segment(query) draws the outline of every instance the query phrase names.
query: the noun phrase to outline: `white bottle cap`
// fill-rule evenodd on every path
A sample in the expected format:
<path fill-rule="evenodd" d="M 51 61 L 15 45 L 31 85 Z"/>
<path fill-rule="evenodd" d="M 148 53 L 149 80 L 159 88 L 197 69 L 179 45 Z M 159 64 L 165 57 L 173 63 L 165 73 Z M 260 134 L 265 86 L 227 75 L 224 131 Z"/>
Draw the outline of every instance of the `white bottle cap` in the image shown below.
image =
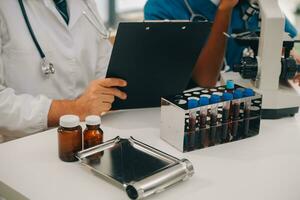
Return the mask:
<path fill-rule="evenodd" d="M 65 115 L 61 117 L 60 118 L 60 126 L 62 127 L 69 128 L 73 128 L 79 126 L 80 120 L 78 116 L 74 115 Z"/>
<path fill-rule="evenodd" d="M 94 115 L 90 115 L 92 116 L 87 116 L 85 119 L 86 125 L 92 125 L 90 126 L 99 125 L 101 124 L 101 120 L 100 116 Z"/>

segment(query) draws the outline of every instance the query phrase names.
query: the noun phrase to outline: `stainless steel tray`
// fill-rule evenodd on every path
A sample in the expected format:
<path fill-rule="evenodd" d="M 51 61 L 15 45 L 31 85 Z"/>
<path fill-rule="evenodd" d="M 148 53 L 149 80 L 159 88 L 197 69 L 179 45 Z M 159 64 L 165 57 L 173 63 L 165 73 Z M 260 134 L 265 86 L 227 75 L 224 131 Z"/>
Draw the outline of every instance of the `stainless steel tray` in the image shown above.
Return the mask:
<path fill-rule="evenodd" d="M 80 152 L 77 155 L 79 162 L 93 171 L 97 175 L 115 185 L 126 191 L 127 195 L 132 199 L 141 199 L 155 193 L 163 191 L 168 187 L 178 182 L 186 180 L 193 175 L 194 171 L 191 162 L 186 159 L 181 160 L 162 152 L 139 141 L 133 138 L 125 139 L 118 137 L 102 144 Z"/>

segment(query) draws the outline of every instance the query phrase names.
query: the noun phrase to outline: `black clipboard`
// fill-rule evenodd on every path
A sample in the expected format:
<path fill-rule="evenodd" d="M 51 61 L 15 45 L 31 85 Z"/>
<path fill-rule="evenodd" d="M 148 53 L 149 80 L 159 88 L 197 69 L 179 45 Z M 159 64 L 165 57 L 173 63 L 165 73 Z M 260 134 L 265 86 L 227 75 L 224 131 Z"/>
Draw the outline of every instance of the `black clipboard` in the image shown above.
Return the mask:
<path fill-rule="evenodd" d="M 193 69 L 202 48 L 205 44 L 211 29 L 211 23 L 207 22 L 168 21 L 155 21 L 151 22 L 130 22 L 120 23 L 118 29 L 116 38 L 108 68 L 107 77 L 122 78 L 128 82 L 128 87 L 120 89 L 128 94 L 128 99 L 124 101 L 117 99 L 113 104 L 113 110 L 139 108 L 156 107 L 160 106 L 160 101 L 161 97 L 180 93 L 185 90 L 191 78 Z"/>

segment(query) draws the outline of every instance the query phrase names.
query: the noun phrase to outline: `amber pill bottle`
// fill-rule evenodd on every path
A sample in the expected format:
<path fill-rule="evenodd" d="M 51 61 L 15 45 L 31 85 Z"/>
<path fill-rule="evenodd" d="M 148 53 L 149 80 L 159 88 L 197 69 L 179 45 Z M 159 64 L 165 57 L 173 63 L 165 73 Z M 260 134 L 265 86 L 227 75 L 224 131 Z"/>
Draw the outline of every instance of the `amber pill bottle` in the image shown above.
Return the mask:
<path fill-rule="evenodd" d="M 73 162 L 77 161 L 76 154 L 78 152 L 82 150 L 82 129 L 80 125 L 79 126 L 80 121 L 79 117 L 74 115 L 65 115 L 60 118 L 60 126 L 58 129 L 58 143 L 59 157 L 62 161 L 69 162 Z"/>
<path fill-rule="evenodd" d="M 91 116 L 86 117 L 85 121 L 86 123 L 86 128 L 84 131 L 83 135 L 84 139 L 83 138 L 84 144 L 84 149 L 87 149 L 100 144 L 103 142 L 103 134 L 104 134 L 101 128 L 100 127 L 101 123 L 101 119 L 100 117 L 95 115 L 91 115 Z"/>

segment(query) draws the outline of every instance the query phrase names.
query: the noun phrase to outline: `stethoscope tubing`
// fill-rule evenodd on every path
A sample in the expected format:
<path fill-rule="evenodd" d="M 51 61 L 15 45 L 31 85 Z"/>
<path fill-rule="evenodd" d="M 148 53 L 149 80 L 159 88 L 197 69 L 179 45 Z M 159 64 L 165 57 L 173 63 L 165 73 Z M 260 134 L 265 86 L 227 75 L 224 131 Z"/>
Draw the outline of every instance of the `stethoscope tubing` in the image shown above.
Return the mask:
<path fill-rule="evenodd" d="M 184 2 L 191 16 L 190 19 L 191 23 L 192 22 L 194 21 L 196 17 L 199 17 L 204 20 L 201 21 L 208 21 L 208 19 L 204 16 L 200 14 L 196 14 L 192 8 L 188 0 L 184 0 Z"/>
<path fill-rule="evenodd" d="M 39 53 L 41 58 L 44 59 L 46 57 L 45 54 L 42 49 L 36 37 L 29 20 L 26 10 L 24 5 L 23 0 L 18 0 L 23 16 L 27 27 L 28 27 L 28 30 L 35 45 Z"/>

